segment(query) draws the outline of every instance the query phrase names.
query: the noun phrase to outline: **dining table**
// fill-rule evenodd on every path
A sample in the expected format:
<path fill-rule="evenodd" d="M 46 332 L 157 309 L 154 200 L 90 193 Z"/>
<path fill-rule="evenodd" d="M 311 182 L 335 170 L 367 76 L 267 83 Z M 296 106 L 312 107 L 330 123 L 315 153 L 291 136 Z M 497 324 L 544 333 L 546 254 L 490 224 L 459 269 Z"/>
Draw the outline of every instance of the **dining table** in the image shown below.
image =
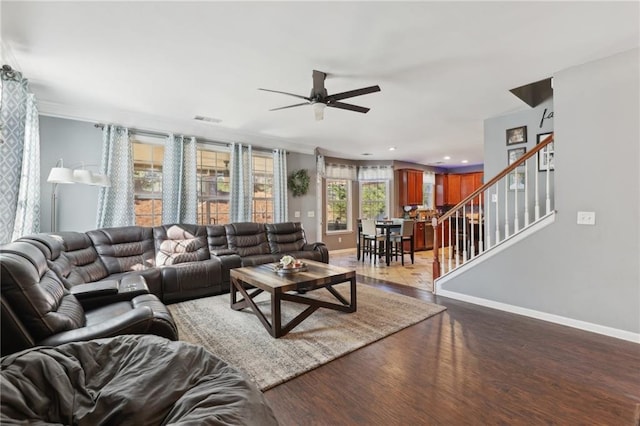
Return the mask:
<path fill-rule="evenodd" d="M 386 265 L 389 266 L 391 258 L 391 234 L 395 231 L 399 232 L 401 228 L 401 223 L 390 220 L 384 220 L 380 221 L 375 221 L 376 229 L 381 230 L 381 233 L 385 235 L 385 257 Z M 362 229 L 361 223 L 362 222 L 358 221 L 357 256 L 357 260 L 360 260 L 361 256 L 363 256 L 361 244 L 362 235 L 361 237 Z"/>

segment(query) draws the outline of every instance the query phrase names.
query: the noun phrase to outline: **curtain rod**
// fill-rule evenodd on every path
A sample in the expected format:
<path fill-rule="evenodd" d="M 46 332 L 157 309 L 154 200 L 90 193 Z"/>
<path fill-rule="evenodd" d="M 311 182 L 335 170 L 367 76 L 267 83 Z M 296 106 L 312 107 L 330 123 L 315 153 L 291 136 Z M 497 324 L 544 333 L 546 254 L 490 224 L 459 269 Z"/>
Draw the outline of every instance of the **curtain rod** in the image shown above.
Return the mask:
<path fill-rule="evenodd" d="M 166 138 L 171 132 L 166 132 L 166 133 L 154 131 L 138 129 L 134 128 L 127 128 L 130 133 L 137 134 L 142 136 L 146 136 Z M 194 136 L 198 142 L 210 145 L 214 145 L 226 147 L 230 147 L 231 143 L 222 142 Z M 257 147 L 252 146 L 252 149 L 256 151 L 267 152 L 272 152 L 275 150 L 273 149 Z M 106 126 L 102 123 L 95 123 L 94 127 L 102 129 Z M 183 134 L 179 134 L 185 137 L 192 137 Z"/>

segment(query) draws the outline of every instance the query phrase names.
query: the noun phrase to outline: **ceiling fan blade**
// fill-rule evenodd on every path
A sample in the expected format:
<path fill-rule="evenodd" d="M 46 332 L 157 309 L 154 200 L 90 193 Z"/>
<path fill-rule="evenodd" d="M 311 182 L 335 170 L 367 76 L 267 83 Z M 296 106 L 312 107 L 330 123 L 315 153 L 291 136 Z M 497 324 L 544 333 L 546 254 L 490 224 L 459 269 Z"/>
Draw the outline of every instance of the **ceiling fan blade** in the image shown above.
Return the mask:
<path fill-rule="evenodd" d="M 362 113 L 366 113 L 371 109 L 369 108 L 363 107 L 351 104 L 344 103 L 340 102 L 331 102 L 326 104 L 328 105 L 326 106 L 330 107 L 348 110 Z"/>
<path fill-rule="evenodd" d="M 305 105 L 309 105 L 309 102 L 304 102 L 306 103 L 301 103 L 287 106 L 271 109 L 268 111 L 274 111 L 279 110 L 296 107 Z"/>
<path fill-rule="evenodd" d="M 324 86 L 324 82 L 326 77 L 326 73 L 317 70 L 313 70 L 312 76 L 313 80 L 312 97 L 315 95 L 326 96 L 326 90 Z"/>
<path fill-rule="evenodd" d="M 273 90 L 260 88 L 258 90 L 271 92 L 276 93 L 283 94 L 291 96 L 298 98 L 308 100 L 306 101 L 310 101 L 312 100 L 308 97 L 303 96 L 286 92 Z"/>
<path fill-rule="evenodd" d="M 378 85 L 354 90 L 335 94 L 329 95 L 326 100 L 332 101 L 336 101 L 344 99 L 363 95 L 381 91 L 380 87 Z"/>

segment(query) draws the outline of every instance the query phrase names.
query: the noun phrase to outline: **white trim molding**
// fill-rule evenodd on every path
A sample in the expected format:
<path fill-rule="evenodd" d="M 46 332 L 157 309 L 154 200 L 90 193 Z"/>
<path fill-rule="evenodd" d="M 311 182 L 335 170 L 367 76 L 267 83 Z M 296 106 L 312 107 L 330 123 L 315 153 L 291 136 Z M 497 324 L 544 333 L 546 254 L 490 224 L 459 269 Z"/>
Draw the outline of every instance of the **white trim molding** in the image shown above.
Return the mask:
<path fill-rule="evenodd" d="M 561 316 L 544 312 L 522 307 L 464 294 L 447 290 L 439 289 L 437 295 L 442 296 L 495 309 L 546 321 L 583 330 L 600 334 L 640 344 L 640 334 L 592 323 Z"/>

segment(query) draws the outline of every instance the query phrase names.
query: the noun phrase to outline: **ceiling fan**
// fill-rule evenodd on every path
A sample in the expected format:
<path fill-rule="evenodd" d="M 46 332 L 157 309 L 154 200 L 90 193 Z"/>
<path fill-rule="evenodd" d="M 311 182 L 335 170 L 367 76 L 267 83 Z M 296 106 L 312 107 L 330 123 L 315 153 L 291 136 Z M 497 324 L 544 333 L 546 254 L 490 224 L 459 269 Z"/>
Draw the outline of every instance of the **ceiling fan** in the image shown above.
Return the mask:
<path fill-rule="evenodd" d="M 309 97 L 286 92 L 260 88 L 259 90 L 283 94 L 306 100 L 304 102 L 287 106 L 271 109 L 270 111 L 278 110 L 307 105 L 313 105 L 316 120 L 323 120 L 324 112 L 325 107 L 329 107 L 343 109 L 362 113 L 366 113 L 370 110 L 368 108 L 338 101 L 349 98 L 381 91 L 378 85 L 368 87 L 330 95 L 328 95 L 324 83 L 327 74 L 321 71 L 313 70 L 312 76 L 313 84 Z"/>

